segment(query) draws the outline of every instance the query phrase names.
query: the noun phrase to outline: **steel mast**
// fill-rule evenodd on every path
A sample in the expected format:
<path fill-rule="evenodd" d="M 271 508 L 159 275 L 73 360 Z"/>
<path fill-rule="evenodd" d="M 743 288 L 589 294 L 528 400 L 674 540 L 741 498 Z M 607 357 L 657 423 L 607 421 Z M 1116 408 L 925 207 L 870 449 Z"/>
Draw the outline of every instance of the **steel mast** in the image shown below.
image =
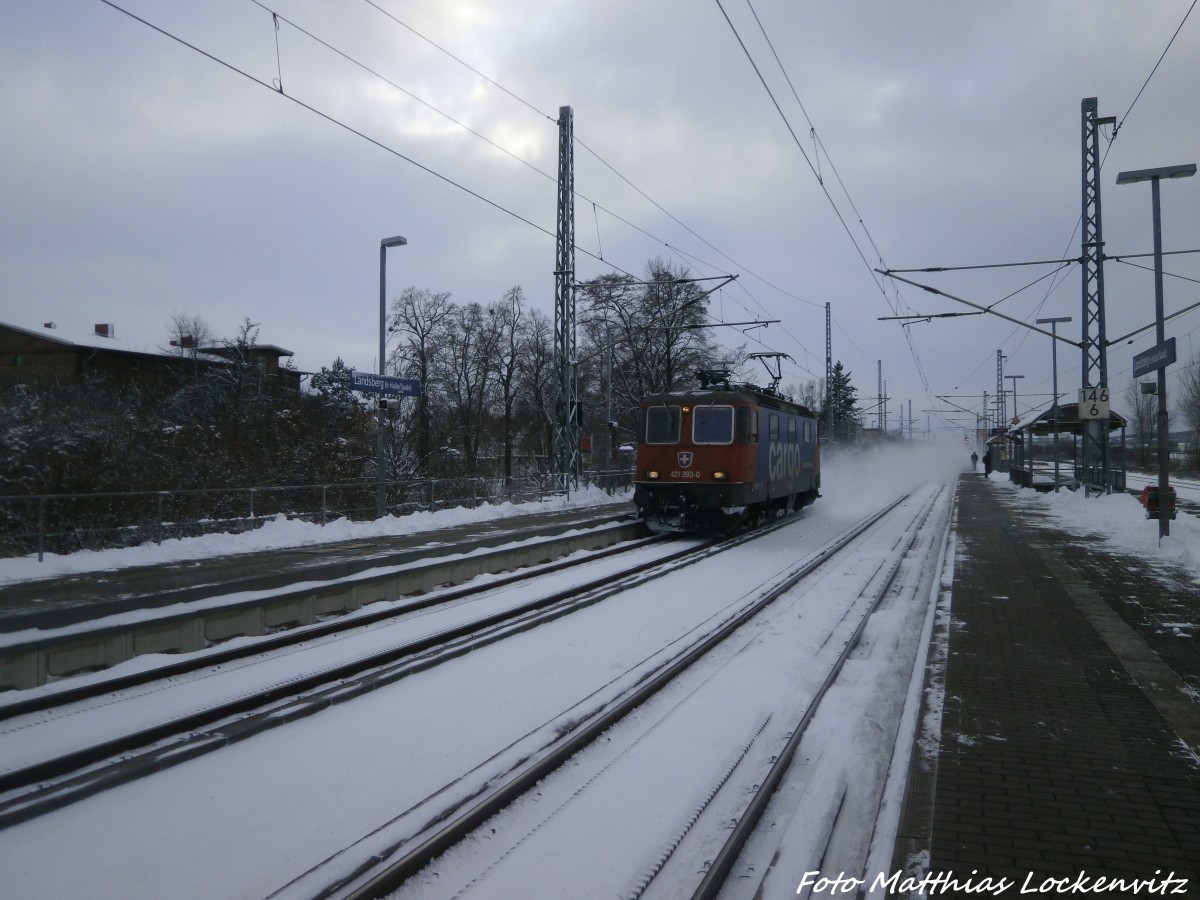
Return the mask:
<path fill-rule="evenodd" d="M 579 399 L 576 366 L 576 334 L 574 230 L 573 111 L 569 105 L 559 109 L 559 156 L 555 288 L 555 360 L 558 377 L 558 396 L 553 436 L 553 460 L 561 488 L 569 493 L 572 488 L 578 489 L 579 473 Z"/>
<path fill-rule="evenodd" d="M 1108 387 L 1104 301 L 1102 220 L 1101 215 L 1099 125 L 1116 123 L 1115 117 L 1097 118 L 1097 98 L 1086 98 L 1081 101 L 1082 135 L 1082 344 L 1082 387 Z M 1082 436 L 1083 480 L 1085 491 L 1093 489 L 1108 492 L 1111 486 L 1108 439 L 1109 421 L 1096 419 L 1086 421 Z"/>

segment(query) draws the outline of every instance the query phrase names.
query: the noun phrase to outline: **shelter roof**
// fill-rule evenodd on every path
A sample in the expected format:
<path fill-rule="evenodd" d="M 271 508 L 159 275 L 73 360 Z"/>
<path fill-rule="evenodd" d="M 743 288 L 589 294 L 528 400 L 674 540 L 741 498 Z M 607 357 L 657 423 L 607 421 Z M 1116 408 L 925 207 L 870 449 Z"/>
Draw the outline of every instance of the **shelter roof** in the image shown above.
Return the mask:
<path fill-rule="evenodd" d="M 1058 429 L 1059 433 L 1082 434 L 1084 421 L 1079 418 L 1079 403 L 1059 404 Z M 1031 420 L 1012 430 L 1021 433 L 1030 433 L 1035 435 L 1054 434 L 1055 427 L 1054 407 L 1050 407 Z M 1126 428 L 1127 420 L 1117 412 L 1109 410 L 1109 430 Z"/>

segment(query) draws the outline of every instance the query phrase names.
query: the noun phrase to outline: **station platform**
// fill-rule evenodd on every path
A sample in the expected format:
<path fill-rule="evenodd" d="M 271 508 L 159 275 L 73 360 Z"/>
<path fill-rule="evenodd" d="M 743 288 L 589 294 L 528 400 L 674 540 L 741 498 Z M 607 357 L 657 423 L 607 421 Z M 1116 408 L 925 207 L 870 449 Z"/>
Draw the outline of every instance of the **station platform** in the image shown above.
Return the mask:
<path fill-rule="evenodd" d="M 1054 529 L 1037 510 L 1019 503 L 1000 474 L 965 473 L 958 481 L 957 548 L 948 619 L 941 616 L 927 672 L 925 702 L 942 711 L 937 750 L 915 754 L 892 869 L 958 879 L 959 890 L 936 889 L 947 882 L 929 881 L 927 896 L 1097 895 L 1109 897 L 1200 896 L 1200 643 L 1200 586 L 1183 572 L 1176 577 L 1082 537 Z M 1127 880 L 1114 892 L 1101 878 Z M 967 890 L 964 885 L 980 886 L 992 878 L 991 891 Z"/>
<path fill-rule="evenodd" d="M 521 537 L 551 536 L 635 515 L 632 503 L 619 502 L 479 520 L 428 530 L 376 535 L 347 540 L 227 555 L 28 580 L 0 585 L 0 634 L 34 628 L 49 629 L 93 621 L 102 617 L 193 602 L 236 592 L 262 591 L 286 587 L 300 581 L 335 580 L 375 568 L 407 565 L 503 544 Z"/>

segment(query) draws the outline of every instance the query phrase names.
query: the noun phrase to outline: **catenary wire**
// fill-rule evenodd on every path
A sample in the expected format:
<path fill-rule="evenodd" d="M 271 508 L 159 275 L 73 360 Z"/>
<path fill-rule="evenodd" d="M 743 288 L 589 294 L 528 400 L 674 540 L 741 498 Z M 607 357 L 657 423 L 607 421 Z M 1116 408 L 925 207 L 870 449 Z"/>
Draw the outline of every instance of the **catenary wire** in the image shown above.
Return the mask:
<path fill-rule="evenodd" d="M 822 305 L 786 290 L 725 253 L 673 214 L 619 171 L 576 135 L 574 141 L 612 173 L 683 229 L 737 268 L 774 290 L 796 301 L 815 307 Z M 413 27 L 372 0 L 363 1 L 390 20 L 527 108 L 552 122 L 556 120 L 519 95 Z M 524 160 L 356 60 L 291 22 L 285 19 L 291 25 L 334 52 L 421 103 L 433 111 L 551 180 L 556 179 Z M 622 216 L 576 191 L 576 197 L 601 209 L 618 221 L 673 252 L 689 258 L 712 271 L 722 271 L 721 267 L 705 261 L 660 238 Z M 766 307 L 753 295 L 745 284 L 739 282 L 738 286 L 765 314 L 770 315 Z M 808 348 L 784 327 L 784 331 L 808 354 Z M 593 258 L 610 265 L 602 256 L 588 253 Z M 257 0 L 250 0 L 264 9 L 269 9 Z"/>
<path fill-rule="evenodd" d="M 1120 121 L 1116 123 L 1111 134 L 1107 136 L 1107 145 L 1099 164 L 1101 171 L 1116 137 L 1158 70 L 1182 28 L 1200 0 L 1193 0 L 1166 46 Z M 1054 280 L 1048 287 L 1042 300 L 1028 318 L 1037 315 L 1062 282 Z M 1082 211 L 1076 221 L 1067 243 L 1068 248 L 1073 244 L 1082 225 L 1083 217 Z M 962 382 L 967 381 L 989 363 L 990 357 L 984 359 Z M 1015 333 L 1021 329 L 1015 328 L 1001 344 L 1002 349 L 1010 341 Z M 1116 259 L 1116 257 L 1106 257 L 1106 259 Z M 1062 255 L 1066 256 L 1066 249 Z"/>
<path fill-rule="evenodd" d="M 761 70 L 721 1 L 716 0 L 717 6 L 793 140 L 812 173 L 863 263 L 866 267 L 885 301 L 894 314 L 899 314 L 898 304 L 902 309 L 906 307 L 899 291 L 895 291 L 896 303 L 889 298 L 886 285 L 878 277 L 829 191 L 817 168 L 809 157 L 795 131 L 767 82 Z M 918 375 L 928 396 L 932 398 L 932 391 L 919 355 L 913 342 L 910 330 L 905 328 L 904 335 Z M 873 249 L 878 250 L 864 225 L 864 230 L 871 241 Z"/>
<path fill-rule="evenodd" d="M 618 178 L 687 232 L 737 268 L 779 293 L 804 304 L 819 308 L 820 304 L 801 297 L 776 284 L 722 251 L 664 207 L 612 165 L 576 134 L 575 142 Z M 369 5 L 426 43 L 530 109 L 548 118 L 552 118 L 537 110 L 535 106 L 522 98 L 515 92 L 496 81 L 380 6 L 372 0 L 365 0 Z M 719 267 L 652 234 L 612 211 L 601 206 L 604 211 L 620 222 L 658 243 L 681 258 L 685 258 L 712 271 L 723 271 Z M 765 315 L 772 315 L 763 304 L 742 281 L 736 284 Z M 807 355 L 811 355 L 809 348 L 785 326 L 780 329 Z M 577 192 L 575 193 L 586 202 L 594 202 Z M 753 314 L 747 307 L 739 303 L 748 313 Z"/>
<path fill-rule="evenodd" d="M 1193 0 L 1178 26 L 1143 84 L 1137 93 L 1126 112 L 1119 122 L 1115 124 L 1109 145 L 1115 138 L 1156 73 L 1191 14 L 1200 0 Z"/>
<path fill-rule="evenodd" d="M 301 108 L 362 139 L 474 198 L 552 238 L 557 238 L 555 233 L 495 201 L 408 156 L 329 114 L 285 92 L 274 84 L 266 82 L 216 55 L 153 23 L 110 0 L 98 0 L 102 3 L 162 35 L 197 53 L 259 86 L 287 99 Z M 576 250 L 623 274 L 633 277 L 631 273 L 611 262 L 602 260 L 585 248 L 576 246 Z"/>
<path fill-rule="evenodd" d="M 602 165 L 653 206 L 706 246 L 711 249 L 738 269 L 781 294 L 804 304 L 818 308 L 822 305 L 801 297 L 776 284 L 721 250 L 681 220 L 622 173 L 576 134 L 574 142 L 590 154 Z M 370 0 L 366 0 L 368 4 L 408 31 L 530 109 L 536 110 L 535 106 L 468 63 Z M 658 243 L 681 258 L 685 258 L 711 271 L 723 271 L 720 267 L 652 234 L 609 209 L 599 207 L 622 223 Z M 764 314 L 771 316 L 770 311 L 740 280 L 737 285 Z M 808 356 L 812 351 L 783 325 L 781 330 Z M 586 202 L 594 202 L 577 192 L 575 194 Z M 739 304 L 747 312 L 753 314 L 746 306 Z"/>

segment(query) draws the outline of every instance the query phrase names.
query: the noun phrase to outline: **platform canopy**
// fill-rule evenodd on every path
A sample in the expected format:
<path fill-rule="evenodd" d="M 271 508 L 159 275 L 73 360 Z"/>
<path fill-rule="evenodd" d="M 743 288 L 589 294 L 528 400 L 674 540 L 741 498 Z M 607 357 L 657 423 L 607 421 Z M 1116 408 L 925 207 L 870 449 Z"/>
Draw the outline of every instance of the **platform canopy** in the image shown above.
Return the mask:
<path fill-rule="evenodd" d="M 1055 421 L 1052 407 L 1041 413 L 1035 418 L 1012 429 L 1014 433 L 1037 435 L 1052 435 L 1055 430 Z M 1059 409 L 1058 431 L 1063 434 L 1082 434 L 1085 420 L 1079 419 L 1079 403 L 1060 404 Z M 1110 431 L 1124 429 L 1128 421 L 1115 411 L 1110 411 L 1108 419 Z"/>

